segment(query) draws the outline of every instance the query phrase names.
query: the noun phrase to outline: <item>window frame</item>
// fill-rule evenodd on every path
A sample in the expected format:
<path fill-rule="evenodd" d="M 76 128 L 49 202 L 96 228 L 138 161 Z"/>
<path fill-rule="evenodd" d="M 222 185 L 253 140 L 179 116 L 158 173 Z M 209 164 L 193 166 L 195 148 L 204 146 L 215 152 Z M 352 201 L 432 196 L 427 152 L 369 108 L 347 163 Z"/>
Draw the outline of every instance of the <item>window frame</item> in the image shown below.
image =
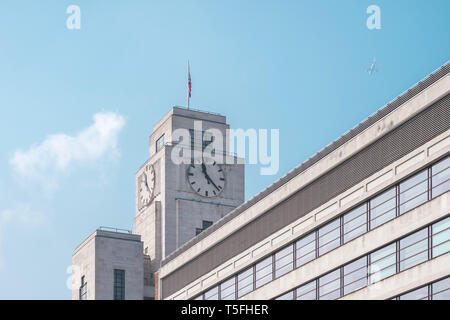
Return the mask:
<path fill-rule="evenodd" d="M 254 269 L 253 265 L 237 274 L 236 287 L 236 293 L 237 299 L 253 291 L 255 283 L 254 282 Z M 242 275 L 247 273 L 249 274 L 245 276 L 241 279 L 239 279 Z M 245 284 L 241 287 L 242 282 Z M 248 281 L 247 283 L 247 279 L 251 279 Z"/>
<path fill-rule="evenodd" d="M 156 140 L 155 145 L 155 151 L 156 153 L 160 151 L 160 150 L 164 148 L 165 142 L 165 135 L 164 133 Z"/>
<path fill-rule="evenodd" d="M 278 278 L 294 270 L 294 245 L 293 243 L 289 245 L 282 248 L 274 253 L 273 266 L 274 279 Z"/>
<path fill-rule="evenodd" d="M 79 300 L 87 300 L 87 283 L 85 279 L 85 275 L 83 275 L 80 280 L 81 284 L 79 290 Z"/>
<path fill-rule="evenodd" d="M 116 300 L 125 300 L 126 295 L 125 294 L 125 282 L 126 276 L 125 278 L 126 273 L 124 269 L 113 269 L 114 275 L 114 284 L 113 299 Z"/>

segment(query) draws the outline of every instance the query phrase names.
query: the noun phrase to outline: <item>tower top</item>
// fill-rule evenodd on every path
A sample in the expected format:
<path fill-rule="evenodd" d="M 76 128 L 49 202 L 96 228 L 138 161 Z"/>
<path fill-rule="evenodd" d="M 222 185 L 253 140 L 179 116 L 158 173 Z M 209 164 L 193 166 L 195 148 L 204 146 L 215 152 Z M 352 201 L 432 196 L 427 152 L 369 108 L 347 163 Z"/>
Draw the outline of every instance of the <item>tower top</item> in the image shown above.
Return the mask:
<path fill-rule="evenodd" d="M 220 115 L 222 114 L 212 112 L 193 109 L 192 108 L 188 109 L 180 106 L 174 106 L 153 126 L 153 132 L 154 132 L 171 117 L 175 116 L 188 118 L 196 120 L 200 120 L 213 122 L 217 123 L 226 124 L 226 116 Z"/>

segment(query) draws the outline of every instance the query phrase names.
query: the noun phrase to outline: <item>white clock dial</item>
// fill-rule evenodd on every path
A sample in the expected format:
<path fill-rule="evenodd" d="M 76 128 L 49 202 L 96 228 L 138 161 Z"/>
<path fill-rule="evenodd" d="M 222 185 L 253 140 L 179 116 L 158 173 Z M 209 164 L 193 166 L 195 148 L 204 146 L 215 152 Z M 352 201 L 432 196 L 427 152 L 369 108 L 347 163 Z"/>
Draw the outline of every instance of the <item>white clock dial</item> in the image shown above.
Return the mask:
<path fill-rule="evenodd" d="M 201 196 L 206 197 L 214 197 L 218 195 L 223 191 L 225 184 L 225 177 L 223 169 L 220 165 L 215 162 L 211 164 L 193 164 L 189 165 L 187 172 L 188 177 L 188 181 L 191 187 L 195 192 Z"/>
<path fill-rule="evenodd" d="M 141 175 L 139 179 L 139 192 L 140 208 L 147 206 L 152 202 L 155 183 L 155 173 L 154 169 L 152 165 L 146 165 L 144 172 Z"/>

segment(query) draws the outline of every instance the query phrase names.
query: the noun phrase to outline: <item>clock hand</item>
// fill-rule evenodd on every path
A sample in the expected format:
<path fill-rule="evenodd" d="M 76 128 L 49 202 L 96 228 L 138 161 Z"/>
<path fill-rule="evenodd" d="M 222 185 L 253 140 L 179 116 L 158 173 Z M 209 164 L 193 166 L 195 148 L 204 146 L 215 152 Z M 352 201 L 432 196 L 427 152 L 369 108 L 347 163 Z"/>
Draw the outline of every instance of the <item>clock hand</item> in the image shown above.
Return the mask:
<path fill-rule="evenodd" d="M 144 184 L 147 189 L 149 189 L 148 184 L 147 176 L 144 172 Z"/>
<path fill-rule="evenodd" d="M 205 176 L 207 180 L 211 182 L 216 189 L 220 192 L 220 190 L 209 176 L 209 175 L 206 174 Z"/>
<path fill-rule="evenodd" d="M 208 182 L 212 183 L 215 188 L 219 191 L 220 191 L 220 190 L 209 176 L 207 173 L 205 164 L 202 161 L 202 172 L 204 173 L 205 177 L 206 178 Z"/>
<path fill-rule="evenodd" d="M 202 172 L 207 180 L 209 185 L 209 183 L 210 183 L 207 177 L 208 176 L 206 171 L 206 167 L 203 161 L 201 164 Z"/>

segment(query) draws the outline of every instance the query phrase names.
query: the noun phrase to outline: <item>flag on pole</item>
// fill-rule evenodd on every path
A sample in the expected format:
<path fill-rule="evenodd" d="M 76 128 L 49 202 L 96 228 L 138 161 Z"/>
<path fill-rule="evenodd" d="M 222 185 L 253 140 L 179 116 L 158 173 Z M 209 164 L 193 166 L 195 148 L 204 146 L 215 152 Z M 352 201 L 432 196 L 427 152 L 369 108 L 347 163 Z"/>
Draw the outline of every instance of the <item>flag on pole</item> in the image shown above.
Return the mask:
<path fill-rule="evenodd" d="M 188 109 L 189 109 L 191 94 L 192 85 L 191 82 L 190 67 L 189 60 L 188 63 L 188 94 L 187 98 L 188 102 Z"/>

